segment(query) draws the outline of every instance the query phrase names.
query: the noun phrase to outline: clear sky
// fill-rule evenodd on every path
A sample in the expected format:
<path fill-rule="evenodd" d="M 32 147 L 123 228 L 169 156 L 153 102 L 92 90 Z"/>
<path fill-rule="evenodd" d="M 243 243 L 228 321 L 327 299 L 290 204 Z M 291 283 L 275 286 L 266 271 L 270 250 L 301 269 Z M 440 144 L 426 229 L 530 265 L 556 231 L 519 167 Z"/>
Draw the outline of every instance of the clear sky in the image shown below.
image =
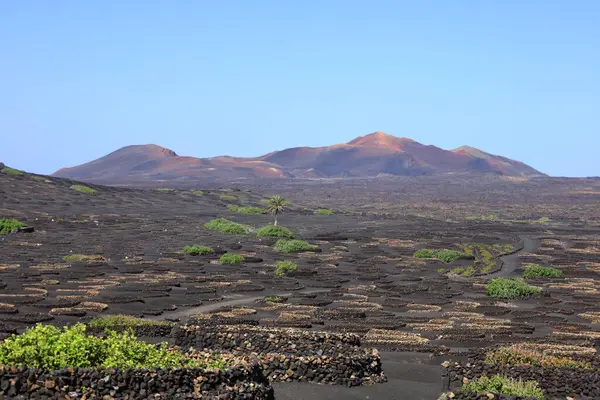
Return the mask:
<path fill-rule="evenodd" d="M 600 176 L 600 1 L 594 0 L 359 0 L 177 0 L 0 0 L 0 162 L 41 174 L 90 161 L 126 145 L 156 143 L 184 155 L 203 157 L 222 155 L 255 156 L 287 147 L 330 145 L 378 130 L 448 149 L 465 144 L 522 161 L 548 174 L 564 176 Z"/>

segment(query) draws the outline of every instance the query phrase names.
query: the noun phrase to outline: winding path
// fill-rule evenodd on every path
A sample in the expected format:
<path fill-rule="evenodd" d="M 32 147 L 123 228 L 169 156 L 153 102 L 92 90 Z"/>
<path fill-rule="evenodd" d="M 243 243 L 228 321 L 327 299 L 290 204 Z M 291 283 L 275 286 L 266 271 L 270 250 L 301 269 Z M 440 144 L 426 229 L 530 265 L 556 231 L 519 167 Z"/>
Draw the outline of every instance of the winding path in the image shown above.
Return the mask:
<path fill-rule="evenodd" d="M 526 236 L 520 236 L 520 238 L 523 242 L 523 248 L 513 253 L 503 256 L 498 257 L 502 262 L 501 270 L 488 274 L 483 274 L 470 277 L 465 277 L 452 274 L 447 274 L 450 280 L 465 282 L 472 280 L 474 278 L 482 278 L 489 279 L 487 278 L 506 277 L 512 275 L 519 265 L 518 256 L 523 253 L 533 253 L 539 248 L 539 240 Z"/>
<path fill-rule="evenodd" d="M 520 237 L 523 241 L 523 248 L 517 252 L 504 256 L 499 257 L 503 263 L 503 264 L 500 270 L 496 272 L 489 274 L 483 275 L 479 275 L 479 277 L 492 278 L 509 276 L 516 270 L 519 265 L 518 256 L 523 253 L 533 253 L 538 249 L 539 245 L 539 240 L 528 237 Z"/>
<path fill-rule="evenodd" d="M 233 295 L 229 296 L 230 300 L 221 301 L 190 308 L 169 312 L 165 312 L 165 314 L 160 316 L 149 316 L 148 319 L 153 319 L 158 320 L 168 318 L 184 318 L 203 313 L 211 312 L 219 309 L 223 307 L 233 306 L 237 306 L 251 303 L 269 296 L 289 297 L 293 295 L 292 291 L 285 293 L 277 293 L 271 294 L 264 293 L 259 296 L 237 295 Z M 323 292 L 327 292 L 332 289 L 311 289 L 309 290 L 300 290 L 293 293 L 300 293 L 307 294 Z"/>

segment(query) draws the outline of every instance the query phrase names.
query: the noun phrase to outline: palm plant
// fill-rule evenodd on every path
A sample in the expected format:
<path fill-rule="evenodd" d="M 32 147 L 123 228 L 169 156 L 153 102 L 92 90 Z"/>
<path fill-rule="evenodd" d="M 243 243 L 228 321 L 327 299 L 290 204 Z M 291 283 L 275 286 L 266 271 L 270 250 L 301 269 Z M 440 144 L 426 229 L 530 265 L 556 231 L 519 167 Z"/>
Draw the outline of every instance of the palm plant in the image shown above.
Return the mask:
<path fill-rule="evenodd" d="M 268 201 L 267 212 L 274 214 L 274 225 L 277 226 L 277 221 L 278 215 L 283 212 L 284 208 L 288 203 L 282 196 L 278 195 L 273 195 Z"/>

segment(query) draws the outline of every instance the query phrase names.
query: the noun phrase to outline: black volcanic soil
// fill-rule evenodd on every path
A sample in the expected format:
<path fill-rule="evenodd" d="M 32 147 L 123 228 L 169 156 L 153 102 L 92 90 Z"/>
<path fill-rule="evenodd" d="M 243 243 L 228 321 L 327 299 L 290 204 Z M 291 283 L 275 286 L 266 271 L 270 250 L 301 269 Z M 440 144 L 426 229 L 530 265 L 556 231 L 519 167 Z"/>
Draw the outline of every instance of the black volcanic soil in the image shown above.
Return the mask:
<path fill-rule="evenodd" d="M 99 187 L 96 195 L 81 194 L 70 188 L 73 182 L 56 178 L 0 175 L 0 218 L 16 218 L 35 228 L 35 232 L 0 235 L 0 336 L 4 337 L 39 322 L 63 324 L 89 320 L 103 314 L 125 313 L 155 319 L 186 319 L 196 314 L 241 311 L 243 317 L 263 325 L 360 334 L 363 345 L 380 349 L 388 382 L 359 388 L 293 383 L 274 384 L 278 399 L 350 398 L 391 399 L 434 399 L 445 389 L 440 362 L 458 358 L 469 350 L 524 341 L 576 345 L 596 349 L 600 339 L 599 326 L 583 314 L 599 311 L 600 267 L 597 216 L 591 212 L 600 195 L 577 195 L 577 204 L 562 204 L 565 194 L 557 194 L 558 202 L 545 201 L 526 221 L 523 212 L 531 201 L 521 193 L 494 197 L 493 206 L 503 209 L 495 220 L 481 213 L 484 200 L 460 199 L 457 192 L 447 193 L 448 203 L 441 213 L 434 207 L 444 195 L 430 186 L 408 209 L 432 210 L 428 213 L 409 213 L 385 194 L 380 203 L 355 204 L 362 198 L 381 192 L 391 193 L 390 187 L 366 181 L 359 184 L 371 194 L 341 189 L 335 199 L 329 198 L 331 187 L 306 184 L 293 193 L 288 184 L 268 183 L 250 190 L 205 190 L 202 196 L 185 190 L 165 191 Z M 260 228 L 272 221 L 269 215 L 238 215 L 227 211 L 227 204 L 260 206 L 264 193 L 282 192 L 295 202 L 280 218 L 280 224 L 321 249 L 318 253 L 280 254 L 273 250 L 274 240 L 248 235 L 228 235 L 206 230 L 202 225 L 214 217 L 224 217 Z M 470 263 L 463 260 L 450 265 L 411 257 L 418 248 L 452 248 L 461 243 L 512 245 L 516 252 L 497 259 L 497 272 L 479 276 L 454 276 L 446 271 Z M 541 297 L 514 301 L 499 301 L 486 297 L 484 283 L 492 276 L 520 276 L 524 264 L 534 262 L 563 269 L 565 277 L 533 281 L 545 291 Z M 234 266 L 218 264 L 218 255 L 192 257 L 182 253 L 184 245 L 204 244 L 218 251 L 244 254 L 249 262 Z M 298 271 L 285 278 L 274 277 L 275 261 L 292 260 L 298 264 Z M 63 257 L 74 253 L 98 256 L 93 262 L 64 262 Z M 314 215 L 313 210 L 324 204 L 341 211 L 334 215 Z M 262 299 L 273 294 L 288 299 L 280 307 L 265 303 Z M 588 183 L 579 187 L 574 183 L 571 190 L 590 191 Z M 471 203 L 473 218 L 464 218 Z M 235 196 L 234 200 L 223 200 L 222 195 Z M 561 208 L 567 218 L 557 219 Z M 539 221 L 545 214 L 552 219 Z"/>

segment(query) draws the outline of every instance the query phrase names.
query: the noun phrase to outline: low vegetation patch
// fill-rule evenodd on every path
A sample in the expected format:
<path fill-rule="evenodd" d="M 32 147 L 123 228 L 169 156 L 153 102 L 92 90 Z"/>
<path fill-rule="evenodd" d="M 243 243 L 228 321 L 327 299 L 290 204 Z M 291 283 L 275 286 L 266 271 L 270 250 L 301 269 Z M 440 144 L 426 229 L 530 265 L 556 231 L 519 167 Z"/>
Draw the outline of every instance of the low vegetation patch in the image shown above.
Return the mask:
<path fill-rule="evenodd" d="M 413 257 L 420 258 L 436 258 L 436 252 L 432 250 L 426 249 L 422 249 L 415 252 L 414 251 Z"/>
<path fill-rule="evenodd" d="M 101 261 L 105 261 L 104 257 L 97 255 L 72 254 L 71 255 L 67 255 L 63 257 L 63 261 L 68 262 L 86 262 Z"/>
<path fill-rule="evenodd" d="M 70 189 L 86 194 L 93 195 L 97 194 L 97 190 L 93 188 L 83 185 L 77 184 L 70 186 Z"/>
<path fill-rule="evenodd" d="M 523 275 L 525 279 L 540 278 L 547 278 L 562 277 L 564 272 L 556 268 L 550 267 L 546 267 L 535 264 L 527 264 L 525 268 Z"/>
<path fill-rule="evenodd" d="M 160 192 L 168 193 L 170 192 L 174 192 L 174 189 L 170 188 L 157 188 L 156 190 Z"/>
<path fill-rule="evenodd" d="M 221 265 L 222 264 L 226 264 L 228 265 L 244 263 L 245 259 L 242 255 L 231 253 L 224 253 L 220 258 Z"/>
<path fill-rule="evenodd" d="M 256 234 L 260 237 L 280 237 L 284 238 L 293 239 L 294 236 L 292 232 L 282 226 L 268 225 L 257 230 Z"/>
<path fill-rule="evenodd" d="M 465 277 L 469 277 L 474 275 L 477 271 L 475 265 L 468 265 L 466 266 L 461 266 L 453 268 L 450 271 L 451 274 L 458 275 Z"/>
<path fill-rule="evenodd" d="M 265 301 L 275 303 L 281 303 L 285 300 L 279 296 L 268 296 L 264 298 Z"/>
<path fill-rule="evenodd" d="M 462 387 L 464 391 L 480 394 L 485 394 L 489 393 L 509 395 L 525 397 L 543 398 L 543 392 L 536 381 L 526 381 L 509 378 L 498 375 L 495 375 L 491 377 L 483 376 L 475 380 L 464 383 Z"/>
<path fill-rule="evenodd" d="M 266 210 L 262 208 L 250 206 L 249 206 L 228 205 L 230 206 L 227 207 L 229 211 L 236 213 L 252 215 L 266 214 Z"/>
<path fill-rule="evenodd" d="M 202 196 L 206 193 L 204 191 L 200 190 L 194 190 L 190 192 L 193 194 L 198 196 Z"/>
<path fill-rule="evenodd" d="M 159 367 L 163 368 L 200 367 L 196 361 L 186 358 L 184 354 L 177 350 L 168 348 L 165 341 L 159 346 L 146 343 L 137 339 L 131 329 L 119 334 L 107 329 L 107 337 L 97 337 L 86 334 L 86 325 L 78 323 L 72 326 L 65 327 L 61 330 L 55 326 L 38 324 L 19 335 L 13 335 L 0 344 L 0 364 L 8 366 L 26 366 L 30 368 L 44 368 L 55 370 L 71 367 L 85 367 L 148 368 Z"/>
<path fill-rule="evenodd" d="M 295 240 L 281 239 L 276 242 L 275 246 L 275 250 L 280 252 L 287 253 L 309 251 L 313 251 L 318 249 L 318 246 L 312 245 L 304 241 L 300 240 Z"/>
<path fill-rule="evenodd" d="M 492 297 L 504 299 L 513 299 L 524 298 L 538 295 L 541 291 L 541 289 L 527 284 L 522 278 L 493 278 L 486 286 L 486 294 Z"/>
<path fill-rule="evenodd" d="M 514 366 L 529 365 L 547 367 L 575 369 L 593 369 L 590 363 L 578 360 L 568 357 L 556 356 L 545 354 L 527 349 L 522 349 L 514 347 L 501 347 L 493 351 L 487 352 L 485 362 L 488 364 L 493 364 Z"/>
<path fill-rule="evenodd" d="M 235 196 L 227 194 L 223 194 L 219 196 L 220 198 L 220 199 L 228 201 L 235 201 L 237 198 Z"/>
<path fill-rule="evenodd" d="M 25 173 L 26 172 L 15 169 L 7 167 L 5 167 L 0 170 L 0 172 L 1 172 L 8 175 L 24 175 Z"/>
<path fill-rule="evenodd" d="M 297 271 L 297 265 L 294 263 L 290 261 L 277 261 L 276 263 L 276 267 L 275 274 L 277 277 L 281 277 L 293 272 Z"/>
<path fill-rule="evenodd" d="M 184 247 L 184 253 L 190 255 L 194 256 L 201 255 L 205 255 L 209 254 L 213 252 L 213 249 L 209 247 L 205 246 L 197 245 L 189 245 Z"/>
<path fill-rule="evenodd" d="M 450 263 L 460 259 L 470 259 L 473 257 L 471 255 L 455 250 L 442 249 L 440 250 L 422 249 L 417 251 L 412 255 L 417 258 L 436 258 L 445 263 Z"/>
<path fill-rule="evenodd" d="M 0 219 L 0 234 L 8 234 L 12 232 L 17 230 L 19 228 L 27 226 L 23 223 L 15 219 Z"/>
<path fill-rule="evenodd" d="M 315 214 L 320 215 L 334 215 L 334 212 L 328 209 L 319 209 L 315 211 Z"/>
<path fill-rule="evenodd" d="M 168 325 L 173 325 L 173 323 L 168 321 L 160 320 L 150 320 L 133 316 L 127 315 L 117 314 L 115 315 L 108 315 L 96 318 L 90 321 L 88 324 L 91 327 L 99 328 L 108 327 L 118 326 L 135 327 L 143 326 Z"/>
<path fill-rule="evenodd" d="M 219 231 L 223 233 L 232 234 L 246 234 L 250 231 L 249 227 L 223 218 L 218 218 L 210 221 L 203 226 L 207 229 Z"/>

